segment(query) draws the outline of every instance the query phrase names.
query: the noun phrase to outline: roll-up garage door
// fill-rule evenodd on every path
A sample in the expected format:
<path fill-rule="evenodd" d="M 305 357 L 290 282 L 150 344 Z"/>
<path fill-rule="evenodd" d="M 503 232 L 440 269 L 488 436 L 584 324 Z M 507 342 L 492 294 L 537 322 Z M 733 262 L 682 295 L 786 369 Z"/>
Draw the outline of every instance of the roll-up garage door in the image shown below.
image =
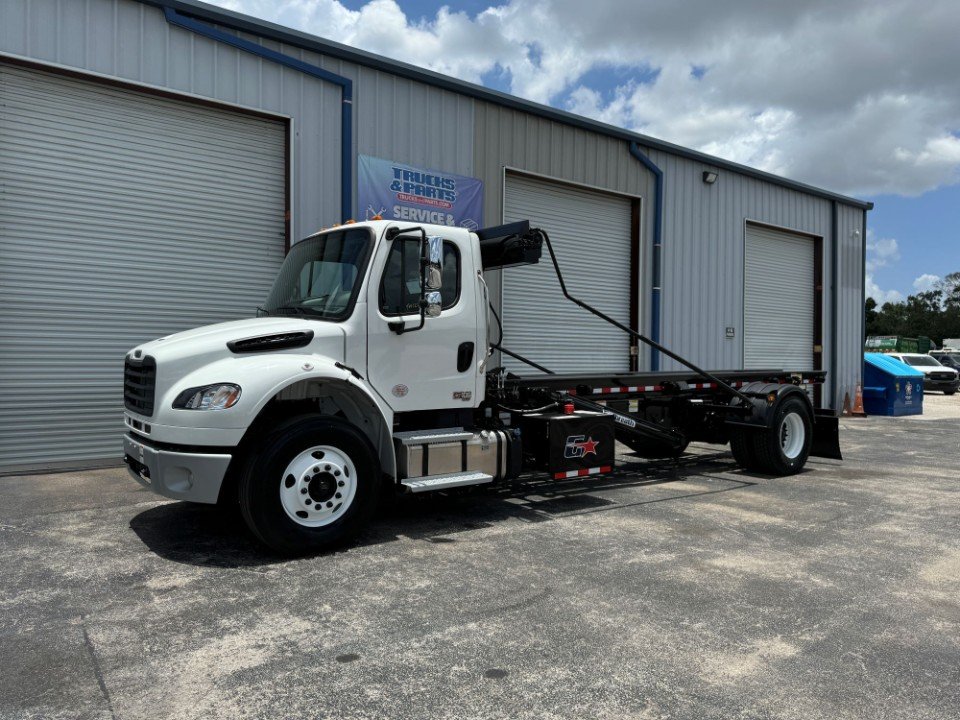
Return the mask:
<path fill-rule="evenodd" d="M 745 237 L 744 342 L 744 369 L 764 369 L 813 370 L 815 273 L 815 244 L 813 238 L 755 225 L 747 225 Z"/>
<path fill-rule="evenodd" d="M 285 212 L 285 122 L 0 64 L 0 472 L 119 459 L 122 428 L 122 380 L 124 352 L 140 342 L 199 325 L 250 316 L 265 297 L 284 254 Z"/>
<path fill-rule="evenodd" d="M 546 229 L 554 246 L 569 291 L 625 325 L 630 326 L 631 283 L 630 278 L 632 244 L 630 199 L 518 175 L 506 175 L 504 220 L 508 222 L 529 219 L 532 225 Z M 621 372 L 629 370 L 630 339 L 626 334 L 574 305 L 563 297 L 548 254 L 544 248 L 543 258 L 538 265 L 509 268 L 503 271 L 503 304 L 504 346 L 559 373 Z M 514 372 L 527 375 L 535 370 L 505 356 L 503 365 Z"/>

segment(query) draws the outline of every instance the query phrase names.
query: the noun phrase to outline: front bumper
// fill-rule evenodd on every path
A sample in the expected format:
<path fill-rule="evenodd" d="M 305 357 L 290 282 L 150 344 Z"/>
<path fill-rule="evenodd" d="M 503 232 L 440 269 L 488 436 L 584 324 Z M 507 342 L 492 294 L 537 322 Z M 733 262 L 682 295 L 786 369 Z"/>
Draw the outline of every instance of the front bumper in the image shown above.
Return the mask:
<path fill-rule="evenodd" d="M 960 386 L 960 379 L 946 380 L 942 380 L 930 378 L 925 378 L 923 382 L 924 390 L 945 391 L 957 391 Z"/>
<path fill-rule="evenodd" d="M 143 486 L 163 496 L 174 499 L 209 504 L 216 503 L 222 483 L 232 456 L 228 454 L 174 451 L 156 447 L 146 438 L 128 433 L 123 437 L 124 458 L 131 476 Z"/>

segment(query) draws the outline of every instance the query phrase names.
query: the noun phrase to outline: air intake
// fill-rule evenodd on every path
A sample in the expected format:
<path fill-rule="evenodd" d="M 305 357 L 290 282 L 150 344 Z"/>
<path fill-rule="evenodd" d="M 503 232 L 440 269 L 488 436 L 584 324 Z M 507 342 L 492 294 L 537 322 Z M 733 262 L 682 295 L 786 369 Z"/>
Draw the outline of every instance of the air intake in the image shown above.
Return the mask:
<path fill-rule="evenodd" d="M 311 330 L 261 336 L 228 342 L 227 346 L 232 352 L 237 354 L 257 352 L 265 352 L 303 347 L 309 344 L 314 336 L 314 332 Z"/>

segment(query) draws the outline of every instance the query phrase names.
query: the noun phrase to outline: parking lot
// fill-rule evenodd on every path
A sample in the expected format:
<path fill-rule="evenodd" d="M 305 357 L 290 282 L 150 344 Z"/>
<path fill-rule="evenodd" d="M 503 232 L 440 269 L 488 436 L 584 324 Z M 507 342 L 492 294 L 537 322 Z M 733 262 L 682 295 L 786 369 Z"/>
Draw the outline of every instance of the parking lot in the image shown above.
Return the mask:
<path fill-rule="evenodd" d="M 924 417 L 843 419 L 844 462 L 814 459 L 799 477 L 772 478 L 742 474 L 727 454 L 703 445 L 677 464 L 659 461 L 620 471 L 615 477 L 396 502 L 358 544 L 335 554 L 291 561 L 266 556 L 253 544 L 238 521 L 213 509 L 161 500 L 141 489 L 119 469 L 0 479 L 0 658 L 0 718 L 796 718 L 957 718 L 960 705 L 960 399 L 932 394 Z"/>

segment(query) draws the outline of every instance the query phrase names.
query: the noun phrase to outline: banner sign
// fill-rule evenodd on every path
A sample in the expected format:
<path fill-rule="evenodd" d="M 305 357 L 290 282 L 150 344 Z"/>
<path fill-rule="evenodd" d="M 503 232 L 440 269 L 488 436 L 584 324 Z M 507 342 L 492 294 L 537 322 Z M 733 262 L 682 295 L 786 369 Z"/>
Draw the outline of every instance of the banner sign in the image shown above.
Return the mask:
<path fill-rule="evenodd" d="M 454 174 L 411 166 L 365 155 L 358 155 L 358 212 L 365 220 L 379 214 L 386 220 L 400 220 L 421 223 L 464 227 L 473 230 L 479 229 L 482 220 L 483 182 L 477 179 Z"/>

